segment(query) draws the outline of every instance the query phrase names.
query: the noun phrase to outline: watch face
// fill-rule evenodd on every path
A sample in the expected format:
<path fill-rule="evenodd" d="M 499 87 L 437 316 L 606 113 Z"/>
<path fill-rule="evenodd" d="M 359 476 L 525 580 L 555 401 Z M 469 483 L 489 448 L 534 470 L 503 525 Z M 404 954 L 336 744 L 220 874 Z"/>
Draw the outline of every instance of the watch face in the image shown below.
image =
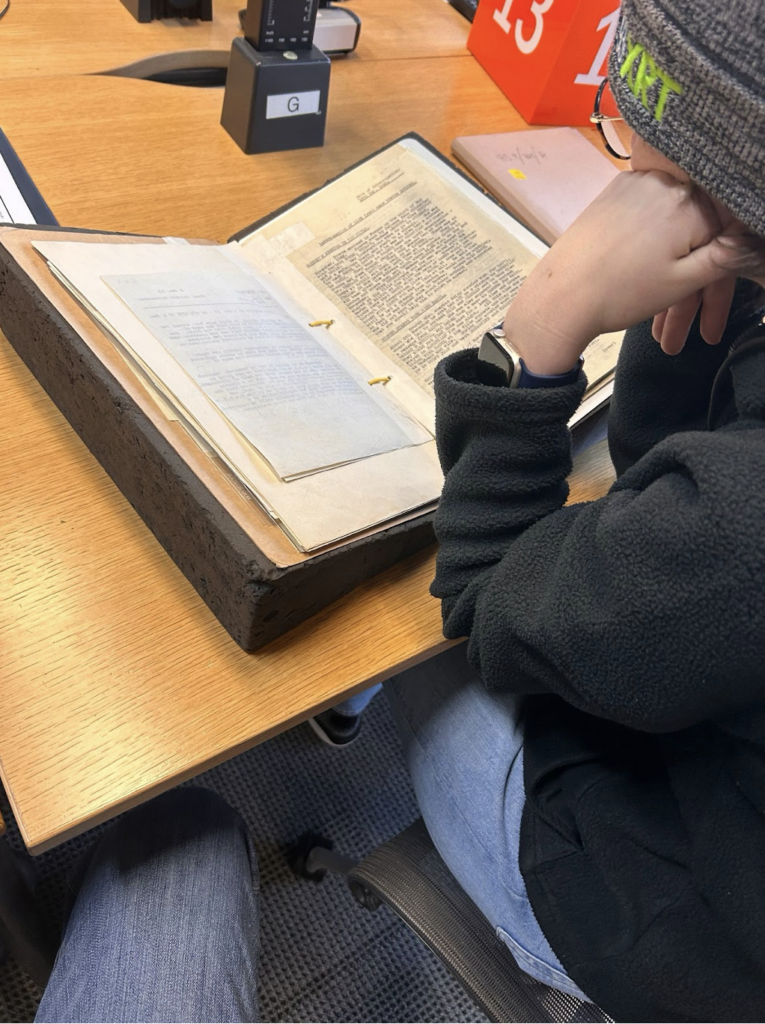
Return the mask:
<path fill-rule="evenodd" d="M 500 328 L 496 328 L 485 333 L 479 348 L 477 363 L 477 376 L 482 384 L 508 387 L 513 385 L 515 378 L 519 375 L 520 365 L 518 358 L 514 356 L 503 342 L 504 335 Z"/>

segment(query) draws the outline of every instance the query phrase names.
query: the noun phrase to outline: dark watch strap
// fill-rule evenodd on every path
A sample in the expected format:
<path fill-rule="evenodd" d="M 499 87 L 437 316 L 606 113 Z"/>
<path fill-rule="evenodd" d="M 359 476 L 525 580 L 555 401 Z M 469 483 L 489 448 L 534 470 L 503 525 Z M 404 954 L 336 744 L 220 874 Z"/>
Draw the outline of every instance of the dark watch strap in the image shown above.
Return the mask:
<path fill-rule="evenodd" d="M 527 369 L 522 358 L 520 360 L 521 372 L 516 387 L 521 388 L 547 388 L 565 386 L 574 382 L 577 378 L 583 362 L 581 357 L 573 369 L 562 374 L 550 375 L 542 375 L 533 373 Z"/>

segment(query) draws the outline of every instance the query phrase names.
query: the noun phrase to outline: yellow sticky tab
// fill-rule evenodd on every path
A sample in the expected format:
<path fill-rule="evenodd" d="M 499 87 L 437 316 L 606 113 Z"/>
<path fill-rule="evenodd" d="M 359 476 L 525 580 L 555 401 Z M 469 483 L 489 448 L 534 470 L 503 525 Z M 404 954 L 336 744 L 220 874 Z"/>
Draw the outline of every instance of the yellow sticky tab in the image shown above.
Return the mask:
<path fill-rule="evenodd" d="M 519 169 L 511 168 L 507 171 L 510 175 L 519 180 L 526 180 L 526 175 Z"/>

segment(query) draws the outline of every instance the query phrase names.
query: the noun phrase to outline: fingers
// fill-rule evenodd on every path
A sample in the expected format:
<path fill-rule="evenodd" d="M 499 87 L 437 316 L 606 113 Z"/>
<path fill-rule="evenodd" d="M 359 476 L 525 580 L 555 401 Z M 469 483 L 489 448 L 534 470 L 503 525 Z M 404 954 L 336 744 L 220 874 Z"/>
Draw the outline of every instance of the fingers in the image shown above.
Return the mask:
<path fill-rule="evenodd" d="M 740 272 L 740 251 L 733 249 L 718 236 L 707 243 L 701 245 L 677 261 L 674 268 L 678 285 L 686 284 L 689 289 L 702 289 L 715 282 L 730 278 L 735 278 Z"/>
<path fill-rule="evenodd" d="M 735 278 L 727 278 L 708 285 L 701 292 L 697 292 L 654 317 L 652 329 L 653 336 L 665 352 L 672 355 L 680 352 L 684 346 L 692 324 L 701 303 L 700 331 L 703 339 L 710 345 L 718 344 L 722 337 L 726 325 L 735 288 Z"/>
<path fill-rule="evenodd" d="M 666 310 L 654 316 L 652 324 L 652 336 L 656 342 L 661 343 L 662 333 L 667 314 Z"/>
<path fill-rule="evenodd" d="M 722 337 L 728 318 L 735 288 L 735 278 L 731 277 L 707 285 L 702 294 L 702 308 L 700 322 L 700 331 L 703 338 L 710 345 L 718 344 Z"/>
<path fill-rule="evenodd" d="M 679 353 L 685 344 L 691 326 L 695 318 L 701 299 L 700 292 L 694 292 L 671 307 L 663 314 L 658 315 L 664 317 L 661 333 L 660 342 L 663 351 L 671 356 Z"/>
<path fill-rule="evenodd" d="M 730 253 L 717 237 L 674 262 L 671 273 L 671 280 L 679 295 L 687 291 L 687 296 L 670 307 L 662 324 L 660 344 L 667 354 L 677 354 L 684 345 L 691 325 L 701 302 L 703 306 L 700 327 L 702 336 L 707 343 L 716 344 L 720 341 L 728 316 L 735 286 L 736 273 L 729 265 Z"/>
<path fill-rule="evenodd" d="M 725 269 L 761 283 L 765 275 L 765 240 L 750 234 L 726 234 L 717 238 L 718 245 L 716 257 L 721 260 L 721 266 Z"/>

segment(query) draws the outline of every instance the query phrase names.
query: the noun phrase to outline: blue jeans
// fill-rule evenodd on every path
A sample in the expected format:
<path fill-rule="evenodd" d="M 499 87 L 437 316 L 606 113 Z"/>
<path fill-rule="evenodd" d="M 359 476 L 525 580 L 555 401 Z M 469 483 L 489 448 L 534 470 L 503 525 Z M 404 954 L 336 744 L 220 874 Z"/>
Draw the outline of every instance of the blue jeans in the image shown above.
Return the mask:
<path fill-rule="evenodd" d="M 534 917 L 518 862 L 521 818 L 524 804 L 522 698 L 509 694 L 489 693 L 467 661 L 465 643 L 387 681 L 384 686 L 397 724 L 420 810 L 435 846 L 457 880 L 509 948 L 521 969 L 541 982 L 582 999 L 587 998 L 565 972 Z"/>
<path fill-rule="evenodd" d="M 348 716 L 354 716 L 362 713 L 374 697 L 382 688 L 382 684 L 378 683 L 334 706 L 333 710 L 341 714 Z"/>
<path fill-rule="evenodd" d="M 228 805 L 209 790 L 184 788 L 165 794 L 123 817 L 105 833 L 93 852 L 70 915 L 55 965 L 36 1017 L 37 1022 L 231 1022 L 258 1021 L 256 969 L 259 938 L 257 866 L 244 823 Z"/>

